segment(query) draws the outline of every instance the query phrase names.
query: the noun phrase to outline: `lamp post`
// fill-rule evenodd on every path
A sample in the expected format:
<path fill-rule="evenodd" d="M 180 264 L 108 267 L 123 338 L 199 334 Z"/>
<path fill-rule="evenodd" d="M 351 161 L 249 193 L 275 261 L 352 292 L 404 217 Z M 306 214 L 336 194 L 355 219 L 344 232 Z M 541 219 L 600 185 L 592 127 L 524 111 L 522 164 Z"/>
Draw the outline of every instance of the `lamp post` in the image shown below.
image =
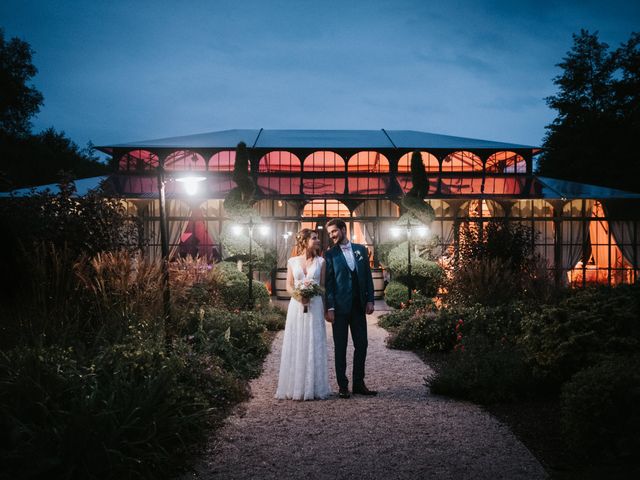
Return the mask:
<path fill-rule="evenodd" d="M 414 227 L 418 227 L 416 229 L 419 235 L 424 236 L 427 232 L 427 227 L 420 224 L 411 223 L 411 219 L 407 216 L 406 221 L 397 224 L 397 226 L 391 228 L 391 232 L 394 236 L 398 236 L 401 232 L 401 228 L 404 228 L 406 232 L 407 244 L 407 255 L 408 265 L 407 269 L 408 277 L 408 299 L 412 300 L 412 289 L 413 285 L 412 276 L 411 251 L 411 234 Z"/>
<path fill-rule="evenodd" d="M 165 188 L 166 182 L 173 179 L 166 179 L 164 166 L 159 166 L 157 178 L 158 185 L 161 247 L 162 263 L 162 276 L 163 304 L 165 319 L 169 320 L 171 315 L 170 302 L 169 265 L 169 249 L 168 220 L 166 206 L 166 201 Z M 198 192 L 198 184 L 206 179 L 206 177 L 200 176 L 184 176 L 174 179 L 178 182 L 183 183 L 187 194 L 194 195 Z"/>
<path fill-rule="evenodd" d="M 254 307 L 253 288 L 253 259 L 252 248 L 254 227 L 259 226 L 262 234 L 268 233 L 269 229 L 267 225 L 258 222 L 254 222 L 251 216 L 246 224 L 248 228 L 249 237 L 249 261 L 248 282 L 249 280 L 247 306 L 252 311 Z M 239 225 L 233 228 L 235 234 L 242 234 L 242 227 Z"/>

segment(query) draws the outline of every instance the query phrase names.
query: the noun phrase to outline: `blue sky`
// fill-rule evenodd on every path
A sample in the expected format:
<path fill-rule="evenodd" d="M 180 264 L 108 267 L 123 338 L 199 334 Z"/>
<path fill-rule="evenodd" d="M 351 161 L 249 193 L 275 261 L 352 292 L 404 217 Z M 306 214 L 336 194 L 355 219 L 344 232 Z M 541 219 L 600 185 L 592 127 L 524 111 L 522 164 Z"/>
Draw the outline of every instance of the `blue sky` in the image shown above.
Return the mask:
<path fill-rule="evenodd" d="M 615 48 L 640 27 L 640 1 L 486 1 L 452 0 L 440 2 L 403 0 L 337 1 L 136 1 L 132 0 L 54 1 L 6 0 L 0 3 L 0 23 L 7 39 L 16 36 L 30 43 L 35 51 L 34 62 L 39 71 L 33 83 L 45 95 L 45 105 L 33 123 L 35 132 L 51 126 L 66 132 L 81 147 L 89 141 L 102 145 L 236 128 L 407 129 L 533 145 L 541 145 L 545 126 L 553 120 L 554 112 L 548 109 L 543 99 L 556 91 L 551 79 L 560 72 L 556 66 L 572 45 L 571 35 L 583 28 L 600 32 L 600 39 Z"/>

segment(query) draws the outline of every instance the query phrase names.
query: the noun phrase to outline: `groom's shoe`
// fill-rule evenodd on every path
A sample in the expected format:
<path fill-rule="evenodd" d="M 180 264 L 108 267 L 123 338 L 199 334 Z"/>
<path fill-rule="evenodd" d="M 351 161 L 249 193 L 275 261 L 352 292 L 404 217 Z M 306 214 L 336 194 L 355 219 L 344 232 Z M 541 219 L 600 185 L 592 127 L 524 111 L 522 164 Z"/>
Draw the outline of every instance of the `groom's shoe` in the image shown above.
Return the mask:
<path fill-rule="evenodd" d="M 339 398 L 350 398 L 350 394 L 348 388 L 344 388 L 340 387 L 339 390 L 338 394 Z"/>
<path fill-rule="evenodd" d="M 356 394 L 368 396 L 373 396 L 377 395 L 378 391 L 368 389 L 364 383 L 361 383 L 361 384 L 353 386 L 353 394 Z"/>

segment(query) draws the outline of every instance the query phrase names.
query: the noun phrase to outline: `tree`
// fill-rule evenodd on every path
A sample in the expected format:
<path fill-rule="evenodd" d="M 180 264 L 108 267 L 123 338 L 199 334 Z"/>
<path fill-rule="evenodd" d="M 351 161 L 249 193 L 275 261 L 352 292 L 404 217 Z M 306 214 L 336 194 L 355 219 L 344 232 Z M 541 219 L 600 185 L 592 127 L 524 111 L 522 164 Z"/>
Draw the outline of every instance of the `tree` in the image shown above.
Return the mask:
<path fill-rule="evenodd" d="M 33 51 L 28 43 L 16 38 L 6 42 L 4 36 L 4 31 L 0 28 L 0 93 L 0 133 L 15 136 L 25 136 L 29 135 L 31 128 L 30 120 L 39 110 L 43 103 L 43 97 L 41 93 L 28 83 L 36 74 L 37 70 L 32 61 Z"/>
<path fill-rule="evenodd" d="M 23 137 L 7 136 L 0 149 L 0 169 L 7 178 L 5 188 L 54 183 L 60 180 L 62 172 L 66 172 L 77 178 L 88 177 L 107 174 L 110 168 L 94 156 L 91 144 L 85 149 L 81 149 L 62 132 L 58 132 L 52 127 L 40 133 Z"/>
<path fill-rule="evenodd" d="M 564 71 L 552 81 L 560 88 L 558 93 L 546 99 L 548 105 L 559 113 L 547 129 L 543 145 L 545 149 L 538 163 L 538 173 L 552 177 L 631 190 L 638 190 L 636 179 L 640 171 L 640 163 L 633 143 L 638 137 L 638 126 L 637 115 L 640 92 L 638 88 L 640 57 L 638 53 L 638 34 L 633 34 L 629 42 L 614 52 L 609 51 L 609 45 L 598 40 L 598 34 L 582 30 L 579 35 L 573 35 L 573 47 L 558 66 Z"/>
<path fill-rule="evenodd" d="M 628 42 L 623 44 L 616 52 L 616 56 L 619 72 L 618 79 L 614 85 L 614 92 L 617 109 L 617 115 L 620 120 L 620 150 L 627 153 L 627 158 L 635 158 L 635 168 L 629 175 L 629 182 L 636 182 L 640 172 L 640 160 L 638 160 L 638 147 L 637 140 L 640 136 L 640 33 L 633 33 Z"/>
<path fill-rule="evenodd" d="M 62 171 L 77 177 L 87 177 L 106 174 L 110 169 L 95 156 L 91 145 L 82 150 L 62 132 L 58 132 L 52 127 L 38 134 L 32 134 L 30 120 L 39 110 L 43 103 L 43 95 L 28 83 L 38 71 L 32 62 L 33 52 L 29 44 L 17 38 L 5 42 L 3 29 L 0 29 L 0 191 L 19 187 L 53 183 L 60 180 Z"/>

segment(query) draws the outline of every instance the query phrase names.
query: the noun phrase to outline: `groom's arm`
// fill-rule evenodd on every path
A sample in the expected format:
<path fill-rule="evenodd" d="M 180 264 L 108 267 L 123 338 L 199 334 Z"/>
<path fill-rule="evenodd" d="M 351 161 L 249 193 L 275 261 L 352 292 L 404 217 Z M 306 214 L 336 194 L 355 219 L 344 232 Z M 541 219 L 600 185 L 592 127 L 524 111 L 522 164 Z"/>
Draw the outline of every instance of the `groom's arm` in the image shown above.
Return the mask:
<path fill-rule="evenodd" d="M 374 288 L 371 269 L 368 259 L 368 256 L 364 256 L 367 260 L 365 262 L 366 267 L 365 270 L 367 286 L 367 300 L 366 313 L 369 314 L 373 313 L 374 309 Z M 363 247 L 365 254 L 368 254 L 368 251 L 366 247 Z"/>
<path fill-rule="evenodd" d="M 325 286 L 326 308 L 328 310 L 335 310 L 335 275 L 332 256 L 330 252 L 327 252 L 325 256 L 326 273 L 325 274 Z"/>

